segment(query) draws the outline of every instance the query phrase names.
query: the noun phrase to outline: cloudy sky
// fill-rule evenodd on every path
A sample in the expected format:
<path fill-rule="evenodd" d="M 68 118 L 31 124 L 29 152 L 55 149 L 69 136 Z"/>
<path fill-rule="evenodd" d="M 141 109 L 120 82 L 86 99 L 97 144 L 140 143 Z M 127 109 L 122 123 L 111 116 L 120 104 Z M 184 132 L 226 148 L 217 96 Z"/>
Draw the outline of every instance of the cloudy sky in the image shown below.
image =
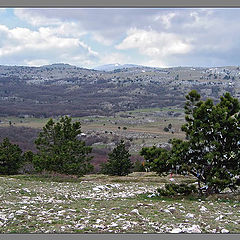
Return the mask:
<path fill-rule="evenodd" d="M 66 9 L 62 8 L 54 9 L 19 9 L 0 9 L 0 65 L 18 65 L 37 66 L 55 63 L 67 63 L 78 66 L 89 68 L 105 64 L 116 63 L 122 64 L 127 63 L 158 67 L 181 66 L 213 66 L 240 65 L 240 9 L 129 9 L 112 9 L 94 8 L 88 9 L 84 8 Z"/>

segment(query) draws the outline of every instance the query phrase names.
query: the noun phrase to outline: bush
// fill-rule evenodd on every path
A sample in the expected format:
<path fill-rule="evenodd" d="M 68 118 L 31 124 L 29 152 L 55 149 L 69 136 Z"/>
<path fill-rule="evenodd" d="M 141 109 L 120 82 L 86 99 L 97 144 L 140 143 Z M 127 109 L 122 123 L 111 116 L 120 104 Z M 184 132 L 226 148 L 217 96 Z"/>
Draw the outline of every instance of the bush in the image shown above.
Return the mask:
<path fill-rule="evenodd" d="M 21 166 L 23 161 L 22 152 L 22 151 L 19 146 L 15 144 L 11 144 L 8 138 L 5 138 L 1 144 L 0 145 L 0 174 L 7 175 L 17 174 L 19 169 Z"/>
<path fill-rule="evenodd" d="M 164 129 L 163 129 L 165 132 L 169 132 L 169 128 L 168 127 L 164 127 Z"/>
<path fill-rule="evenodd" d="M 165 184 L 165 189 L 158 188 L 157 191 L 160 196 L 176 196 L 178 195 L 187 196 L 198 192 L 196 186 L 194 185 L 188 185 L 183 183 L 181 184 L 176 184 L 170 183 L 172 184 Z"/>

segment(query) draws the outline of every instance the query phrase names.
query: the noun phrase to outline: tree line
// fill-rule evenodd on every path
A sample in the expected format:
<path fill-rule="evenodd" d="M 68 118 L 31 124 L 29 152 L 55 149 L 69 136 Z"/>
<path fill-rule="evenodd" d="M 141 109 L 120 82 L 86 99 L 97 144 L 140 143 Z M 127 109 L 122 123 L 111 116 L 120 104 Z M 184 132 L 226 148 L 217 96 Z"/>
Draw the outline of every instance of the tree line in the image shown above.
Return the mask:
<path fill-rule="evenodd" d="M 105 174 L 124 176 L 135 170 L 143 171 L 147 169 L 154 171 L 161 175 L 172 173 L 184 175 L 190 174 L 196 178 L 198 183 L 198 190 L 200 193 L 205 192 L 208 194 L 219 193 L 228 188 L 235 190 L 240 183 L 240 104 L 238 100 L 227 93 L 220 97 L 220 101 L 214 105 L 212 98 L 202 101 L 200 96 L 196 90 L 192 90 L 186 97 L 185 110 L 185 117 L 186 123 L 182 125 L 182 129 L 186 134 L 186 138 L 184 141 L 179 139 L 172 139 L 170 143 L 172 146 L 170 150 L 159 148 L 155 146 L 142 148 L 140 153 L 145 159 L 144 167 L 139 161 L 134 166 L 130 159 L 130 154 L 123 140 L 118 144 L 108 156 L 108 161 L 102 164 L 101 172 Z M 80 122 L 72 122 L 71 118 L 64 116 L 57 123 L 50 119 L 39 134 L 35 142 L 38 152 L 35 154 L 30 151 L 23 153 L 17 144 L 12 144 L 6 137 L 0 145 L 0 174 L 16 174 L 22 165 L 28 163 L 32 163 L 36 172 L 41 172 L 46 171 L 81 176 L 92 171 L 91 156 L 92 146 L 86 146 L 85 142 L 79 139 L 81 132 L 81 126 Z M 167 186 L 169 191 L 173 190 L 173 186 Z"/>

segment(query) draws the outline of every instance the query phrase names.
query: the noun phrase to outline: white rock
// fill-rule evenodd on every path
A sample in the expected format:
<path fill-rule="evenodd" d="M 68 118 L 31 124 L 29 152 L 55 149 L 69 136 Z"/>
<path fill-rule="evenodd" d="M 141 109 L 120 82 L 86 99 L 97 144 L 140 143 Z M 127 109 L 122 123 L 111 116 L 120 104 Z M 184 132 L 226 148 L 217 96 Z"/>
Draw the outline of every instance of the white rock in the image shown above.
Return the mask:
<path fill-rule="evenodd" d="M 152 198 L 150 197 L 155 197 L 157 195 L 154 193 L 149 195 L 146 197 Z"/>
<path fill-rule="evenodd" d="M 131 213 L 135 213 L 139 215 L 139 211 L 136 209 L 135 209 L 131 211 Z"/>
<path fill-rule="evenodd" d="M 173 213 L 177 210 L 176 209 L 175 207 L 171 207 L 167 209 L 172 213 Z"/>
<path fill-rule="evenodd" d="M 179 228 L 175 228 L 171 230 L 170 233 L 181 233 L 182 231 L 183 230 Z"/>
<path fill-rule="evenodd" d="M 214 220 L 218 221 L 220 220 L 225 216 L 221 215 Z"/>
<path fill-rule="evenodd" d="M 207 211 L 207 208 L 203 206 L 200 208 L 200 211 L 205 212 Z"/>
<path fill-rule="evenodd" d="M 7 220 L 6 215 L 4 214 L 0 214 L 0 219 L 3 220 Z"/>
<path fill-rule="evenodd" d="M 85 225 L 80 224 L 76 224 L 75 227 L 81 229 L 85 228 Z"/>
<path fill-rule="evenodd" d="M 28 193 L 32 192 L 29 190 L 30 189 L 24 188 L 22 190 Z"/>
<path fill-rule="evenodd" d="M 194 218 L 194 214 L 188 213 L 186 216 L 186 218 Z"/>
<path fill-rule="evenodd" d="M 111 225 L 108 226 L 113 227 L 119 226 L 118 225 L 118 224 L 113 222 L 112 221 Z"/>
<path fill-rule="evenodd" d="M 170 213 L 171 213 L 170 210 L 166 209 L 164 209 L 163 212 Z"/>
<path fill-rule="evenodd" d="M 225 229 L 223 229 L 222 228 L 221 233 L 229 233 L 229 230 Z"/>
<path fill-rule="evenodd" d="M 96 222 L 96 223 L 100 223 L 102 220 L 101 219 L 97 219 Z"/>
<path fill-rule="evenodd" d="M 93 228 L 101 228 L 102 229 L 106 227 L 102 224 L 100 225 L 93 225 Z"/>
<path fill-rule="evenodd" d="M 14 214 L 12 213 L 10 214 L 9 214 L 8 218 L 10 219 L 14 218 Z"/>
<path fill-rule="evenodd" d="M 199 226 L 200 225 L 194 225 L 191 227 L 186 229 L 186 232 L 189 233 L 201 233 L 202 232 Z"/>
<path fill-rule="evenodd" d="M 17 216 L 18 215 L 20 215 L 28 213 L 27 212 L 23 210 L 19 210 L 15 212 Z"/>

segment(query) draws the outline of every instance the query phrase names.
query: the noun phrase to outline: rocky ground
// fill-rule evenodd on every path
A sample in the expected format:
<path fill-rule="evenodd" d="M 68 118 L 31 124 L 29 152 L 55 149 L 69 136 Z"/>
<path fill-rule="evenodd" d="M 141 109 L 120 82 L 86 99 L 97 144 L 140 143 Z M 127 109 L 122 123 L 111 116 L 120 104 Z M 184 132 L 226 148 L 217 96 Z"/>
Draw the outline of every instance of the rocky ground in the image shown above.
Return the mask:
<path fill-rule="evenodd" d="M 136 177 L 139 175 L 134 175 L 127 177 L 106 177 L 102 175 L 93 175 L 75 182 L 65 182 L 48 181 L 41 179 L 36 179 L 29 177 L 0 177 L 0 197 L 1 201 L 0 212 L 0 219 L 1 233 L 107 233 L 219 233 L 240 233 L 240 206 L 239 199 L 225 199 L 215 198 L 205 200 L 199 199 L 170 199 L 155 197 L 153 194 L 158 186 L 163 186 L 163 182 L 168 182 L 169 178 L 151 177 Z M 176 182 L 182 180 L 181 178 L 176 178 Z"/>

